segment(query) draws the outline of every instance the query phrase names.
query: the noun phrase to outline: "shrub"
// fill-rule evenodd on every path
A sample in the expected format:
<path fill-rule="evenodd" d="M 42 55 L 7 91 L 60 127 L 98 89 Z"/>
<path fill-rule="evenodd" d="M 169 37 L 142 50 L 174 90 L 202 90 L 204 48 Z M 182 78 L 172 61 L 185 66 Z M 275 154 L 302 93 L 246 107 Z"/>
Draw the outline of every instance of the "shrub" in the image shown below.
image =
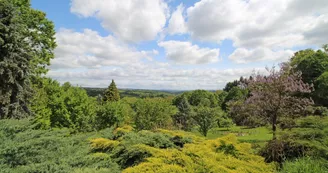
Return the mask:
<path fill-rule="evenodd" d="M 107 157 L 103 154 L 90 154 L 90 149 L 88 143 L 88 139 L 97 137 L 99 135 L 108 135 L 109 130 L 104 131 L 79 134 L 71 134 L 69 129 L 45 130 L 34 130 L 28 119 L 21 120 L 0 120 L 0 133 L 4 137 L 0 143 L 0 172 L 17 173 L 25 172 L 36 173 L 57 172 L 61 173 L 72 172 L 76 170 L 91 170 L 95 172 L 96 170 L 101 169 L 112 170 L 112 172 L 119 172 L 119 167 L 108 155 Z"/>
<path fill-rule="evenodd" d="M 181 150 L 173 149 L 159 149 L 147 147 L 142 148 L 146 150 L 152 155 L 144 160 L 145 161 L 135 166 L 123 170 L 124 173 L 151 172 L 187 172 L 191 173 L 196 172 L 245 172 L 259 173 L 266 172 L 274 172 L 274 166 L 263 163 L 263 158 L 249 154 L 250 145 L 246 144 L 237 144 L 237 140 L 235 136 L 228 136 L 214 140 L 204 140 L 200 143 L 186 144 Z M 233 146 L 241 154 L 236 157 L 230 157 L 218 148 L 222 148 L 222 141 L 226 142 L 226 146 Z M 224 151 L 232 151 L 228 149 Z"/>
<path fill-rule="evenodd" d="M 306 156 L 317 157 L 321 157 L 325 159 L 328 159 L 328 126 L 327 127 L 328 120 L 327 116 L 323 118 L 310 116 L 305 118 L 299 119 L 296 123 L 297 128 L 287 131 L 283 132 L 278 139 L 270 141 L 260 152 L 260 155 L 264 156 L 267 162 L 275 161 L 281 163 L 287 160 L 295 159 L 301 157 Z"/>

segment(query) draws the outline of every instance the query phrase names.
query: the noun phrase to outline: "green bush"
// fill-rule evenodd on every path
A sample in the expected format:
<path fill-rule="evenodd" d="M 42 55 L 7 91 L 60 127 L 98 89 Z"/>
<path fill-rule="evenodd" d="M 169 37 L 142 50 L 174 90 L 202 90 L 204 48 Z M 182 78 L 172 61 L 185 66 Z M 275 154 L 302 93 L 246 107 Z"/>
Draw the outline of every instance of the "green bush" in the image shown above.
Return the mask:
<path fill-rule="evenodd" d="M 328 117 L 309 116 L 298 120 L 296 123 L 297 128 L 290 130 L 282 132 L 281 133 L 278 139 L 270 141 L 260 152 L 260 155 L 264 156 L 267 162 L 275 161 L 281 163 L 287 160 L 295 159 L 301 157 L 305 156 L 318 157 L 328 159 Z"/>
<path fill-rule="evenodd" d="M 34 130 L 33 126 L 27 118 L 22 120 L 0 120 L 0 134 L 1 138 L 0 147 L 0 172 L 34 173 L 61 172 L 65 173 L 68 172 L 74 172 L 75 170 L 86 169 L 96 171 L 99 169 L 105 169 L 110 170 L 113 172 L 120 172 L 119 167 L 111 158 L 103 155 L 96 154 L 90 154 L 90 150 L 88 141 L 90 138 L 94 138 L 100 135 L 104 135 L 111 136 L 106 134 L 112 130 L 104 130 L 106 131 L 78 134 L 71 134 L 71 129 L 43 130 Z"/>

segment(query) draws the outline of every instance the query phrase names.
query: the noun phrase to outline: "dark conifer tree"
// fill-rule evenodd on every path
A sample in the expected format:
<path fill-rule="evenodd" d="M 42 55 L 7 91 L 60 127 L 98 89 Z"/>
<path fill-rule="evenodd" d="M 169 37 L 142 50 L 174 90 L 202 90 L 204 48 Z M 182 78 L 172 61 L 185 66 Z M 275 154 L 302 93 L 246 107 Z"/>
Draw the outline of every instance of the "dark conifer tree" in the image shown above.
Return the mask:
<path fill-rule="evenodd" d="M 7 118 L 18 118 L 25 117 L 29 112 L 27 107 L 29 98 L 31 93 L 31 86 L 29 78 L 31 71 L 31 61 L 33 57 L 31 53 L 31 48 L 24 34 L 28 29 L 21 18 L 19 17 L 19 13 L 10 1 L 0 1 L 0 119 Z"/>
<path fill-rule="evenodd" d="M 106 101 L 112 102 L 115 101 L 119 101 L 120 99 L 119 91 L 118 90 L 114 81 L 113 79 L 112 81 L 108 88 L 105 90 L 103 100 Z"/>

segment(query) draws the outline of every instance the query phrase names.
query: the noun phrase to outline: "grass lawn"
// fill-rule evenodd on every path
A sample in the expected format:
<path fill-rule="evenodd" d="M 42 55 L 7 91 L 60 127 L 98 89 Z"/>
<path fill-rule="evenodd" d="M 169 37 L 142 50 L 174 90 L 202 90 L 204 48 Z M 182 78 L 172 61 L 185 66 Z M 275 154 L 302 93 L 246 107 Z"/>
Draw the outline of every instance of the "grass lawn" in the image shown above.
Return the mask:
<path fill-rule="evenodd" d="M 250 128 L 245 127 L 241 126 L 235 126 L 228 129 L 226 128 L 215 128 L 210 130 L 207 137 L 208 139 L 212 139 L 216 138 L 232 133 L 236 135 L 240 141 L 245 142 L 253 143 L 256 142 L 264 142 L 269 140 L 272 138 L 272 134 L 270 130 L 266 127 Z"/>
<path fill-rule="evenodd" d="M 233 126 L 235 127 L 227 128 L 214 128 L 209 131 L 207 137 L 207 139 L 213 139 L 224 136 L 231 133 L 235 134 L 240 142 L 244 142 L 251 143 L 255 152 L 263 146 L 264 146 L 266 142 L 272 139 L 272 134 L 271 130 L 267 127 L 247 128 L 249 127 L 239 126 Z M 201 136 L 201 135 L 195 128 L 194 133 Z"/>

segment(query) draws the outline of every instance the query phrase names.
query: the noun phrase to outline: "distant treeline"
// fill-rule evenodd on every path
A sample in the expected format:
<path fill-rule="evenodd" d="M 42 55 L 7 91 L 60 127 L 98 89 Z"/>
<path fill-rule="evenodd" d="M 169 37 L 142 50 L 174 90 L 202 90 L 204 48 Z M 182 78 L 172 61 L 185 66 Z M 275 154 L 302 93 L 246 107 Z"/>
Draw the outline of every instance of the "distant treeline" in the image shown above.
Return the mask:
<path fill-rule="evenodd" d="M 120 96 L 121 98 L 128 97 L 147 98 L 162 97 L 162 98 L 170 96 L 175 96 L 184 92 L 185 91 L 178 91 L 170 90 L 172 91 L 162 90 L 151 90 L 133 89 L 119 89 Z M 90 97 L 94 97 L 99 95 L 103 95 L 103 94 L 106 89 L 107 88 L 90 88 L 86 87 L 84 88 L 87 92 L 87 93 Z"/>

